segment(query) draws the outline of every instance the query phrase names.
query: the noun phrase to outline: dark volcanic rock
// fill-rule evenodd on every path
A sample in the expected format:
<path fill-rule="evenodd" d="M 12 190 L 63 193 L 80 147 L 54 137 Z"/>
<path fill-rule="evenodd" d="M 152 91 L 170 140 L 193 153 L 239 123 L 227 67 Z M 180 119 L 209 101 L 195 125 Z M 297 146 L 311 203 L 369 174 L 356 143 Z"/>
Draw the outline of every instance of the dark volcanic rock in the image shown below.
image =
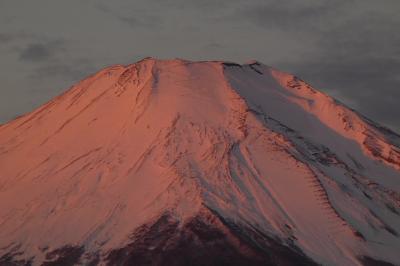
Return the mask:
<path fill-rule="evenodd" d="M 363 265 L 368 266 L 396 266 L 392 264 L 391 263 L 379 260 L 369 257 L 363 256 L 365 257 L 360 258 L 360 262 L 361 261 Z"/>
<path fill-rule="evenodd" d="M 165 214 L 151 225 L 143 226 L 134 232 L 132 242 L 124 247 L 110 251 L 106 259 L 109 265 L 170 265 L 174 266 L 187 265 L 199 266 L 204 265 L 274 265 L 317 265 L 313 261 L 306 257 L 301 251 L 268 237 L 253 228 L 245 228 L 226 221 L 209 212 L 206 214 L 195 217 L 182 225 L 171 214 Z"/>
<path fill-rule="evenodd" d="M 82 256 L 84 252 L 84 248 L 79 246 L 65 246 L 63 247 L 55 250 L 48 253 L 47 253 L 46 257 L 46 261 L 41 265 L 43 266 L 65 266 L 76 265 L 79 261 L 80 257 Z"/>

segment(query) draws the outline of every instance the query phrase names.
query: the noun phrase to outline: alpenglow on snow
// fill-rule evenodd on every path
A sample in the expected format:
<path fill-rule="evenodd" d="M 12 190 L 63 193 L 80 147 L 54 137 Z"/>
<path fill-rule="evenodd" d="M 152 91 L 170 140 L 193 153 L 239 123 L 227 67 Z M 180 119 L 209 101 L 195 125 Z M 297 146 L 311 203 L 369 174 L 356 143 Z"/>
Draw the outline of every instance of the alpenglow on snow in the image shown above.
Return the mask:
<path fill-rule="evenodd" d="M 127 66 L 118 65 L 109 67 L 83 80 L 62 94 L 41 107 L 0 127 L 0 265 L 319 265 L 377 265 L 381 263 L 400 265 L 400 136 L 366 118 L 292 75 L 278 71 L 258 62 L 244 64 L 216 61 L 193 62 L 182 60 L 159 60 L 148 58 Z"/>

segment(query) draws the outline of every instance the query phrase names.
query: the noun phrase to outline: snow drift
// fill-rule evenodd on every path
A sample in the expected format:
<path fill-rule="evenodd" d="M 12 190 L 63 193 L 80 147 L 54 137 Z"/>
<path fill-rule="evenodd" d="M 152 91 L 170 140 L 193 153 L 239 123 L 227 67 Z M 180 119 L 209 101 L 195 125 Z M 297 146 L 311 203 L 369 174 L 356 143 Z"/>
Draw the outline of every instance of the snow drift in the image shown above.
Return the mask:
<path fill-rule="evenodd" d="M 109 67 L 85 79 L 61 95 L 34 111 L 0 127 L 0 265 L 287 265 L 379 265 L 400 264 L 400 136 L 376 124 L 293 76 L 256 62 L 241 65 L 220 61 L 193 62 L 182 60 L 159 60 L 148 58 L 131 65 Z"/>

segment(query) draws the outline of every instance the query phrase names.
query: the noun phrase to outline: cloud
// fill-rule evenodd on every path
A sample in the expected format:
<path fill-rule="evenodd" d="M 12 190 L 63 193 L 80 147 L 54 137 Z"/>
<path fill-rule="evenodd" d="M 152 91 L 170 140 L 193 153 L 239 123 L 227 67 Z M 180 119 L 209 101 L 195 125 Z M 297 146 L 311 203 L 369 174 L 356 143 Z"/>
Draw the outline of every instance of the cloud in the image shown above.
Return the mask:
<path fill-rule="evenodd" d="M 30 78 L 43 80 L 50 79 L 58 79 L 62 78 L 63 80 L 74 81 L 78 80 L 85 77 L 85 76 L 95 72 L 97 69 L 89 64 L 83 65 L 80 63 L 75 63 L 77 64 L 72 63 L 68 64 L 69 63 L 52 63 L 41 66 L 37 68 L 31 73 Z"/>
<path fill-rule="evenodd" d="M 24 47 L 20 53 L 19 58 L 21 61 L 34 62 L 42 62 L 53 58 L 57 56 L 58 53 L 65 51 L 65 49 L 63 46 L 63 42 L 59 41 L 49 41 L 51 42 L 34 43 L 30 43 L 25 47 Z"/>
<path fill-rule="evenodd" d="M 0 33 L 0 44 L 8 43 L 9 42 L 13 40 L 14 38 L 15 37 L 11 34 L 4 33 Z"/>
<path fill-rule="evenodd" d="M 30 38 L 32 39 L 32 36 L 23 32 L 1 32 L 0 35 L 0 45 L 6 45 L 18 42 L 23 41 Z"/>
<path fill-rule="evenodd" d="M 150 1 L 154 3 L 157 5 L 162 5 L 166 7 L 171 7 L 171 6 L 176 9 L 182 10 L 183 9 L 199 9 L 203 11 L 211 11 L 215 10 L 226 9 L 241 3 L 241 4 L 245 4 L 248 0 L 221 0 L 217 1 L 215 0 L 184 0 L 152 0 Z"/>
<path fill-rule="evenodd" d="M 35 81 L 50 79 L 58 79 L 69 82 L 76 81 L 93 72 L 96 70 L 92 61 L 82 55 L 80 57 L 72 56 L 71 48 L 69 42 L 59 39 L 46 39 L 39 42 L 37 36 L 25 40 L 27 43 L 21 48 L 16 48 L 19 60 L 23 63 L 27 62 L 30 63 L 32 68 L 30 72 L 27 76 L 30 80 L 37 80 Z"/>
<path fill-rule="evenodd" d="M 35 93 L 46 93 L 46 90 L 52 90 L 50 89 L 44 89 L 49 86 L 44 86 L 44 83 L 53 84 L 65 84 L 64 87 L 83 78 L 99 69 L 101 66 L 96 67 L 94 61 L 83 55 L 76 56 L 72 51 L 71 42 L 62 39 L 48 38 L 36 36 L 26 36 L 22 39 L 13 40 L 16 46 L 14 50 L 17 52 L 17 57 L 22 64 L 30 63 L 29 65 L 30 69 L 26 74 L 24 78 L 32 84 L 36 84 L 38 88 L 32 88 L 31 91 L 38 91 Z M 19 42 L 26 43 L 24 44 L 19 44 Z"/>
<path fill-rule="evenodd" d="M 320 30 L 331 24 L 335 21 L 331 19 L 337 16 L 342 17 L 346 12 L 347 7 L 349 7 L 353 1 L 349 0 L 324 1 L 316 0 L 294 1 L 286 0 L 267 0 L 256 4 L 239 6 L 231 15 L 229 19 L 235 19 L 246 20 L 262 27 L 275 30 L 307 31 Z"/>
<path fill-rule="evenodd" d="M 225 46 L 217 42 L 211 42 L 207 44 L 203 47 L 206 49 L 223 49 L 224 47 Z"/>
<path fill-rule="evenodd" d="M 161 25 L 160 20 L 160 19 L 154 16 L 146 15 L 142 14 L 141 16 L 134 15 L 128 16 L 130 15 L 122 15 L 116 16 L 117 19 L 123 23 L 133 28 L 141 27 L 148 28 L 153 28 L 157 27 Z"/>
<path fill-rule="evenodd" d="M 162 21 L 160 17 L 154 14 L 151 14 L 151 10 L 147 10 L 147 9 L 140 5 L 134 5 L 130 6 L 120 5 L 122 4 L 114 1 L 112 6 L 102 3 L 97 2 L 94 5 L 95 8 L 105 14 L 109 15 L 113 17 L 122 23 L 132 28 L 137 28 L 141 27 L 146 28 L 153 28 L 153 29 L 162 25 Z"/>

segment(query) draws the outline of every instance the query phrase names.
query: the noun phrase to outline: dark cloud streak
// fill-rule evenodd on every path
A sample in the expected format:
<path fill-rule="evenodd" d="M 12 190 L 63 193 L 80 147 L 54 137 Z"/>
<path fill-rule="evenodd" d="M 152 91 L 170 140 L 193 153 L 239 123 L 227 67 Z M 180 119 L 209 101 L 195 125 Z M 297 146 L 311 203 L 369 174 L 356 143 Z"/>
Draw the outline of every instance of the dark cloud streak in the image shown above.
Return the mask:
<path fill-rule="evenodd" d="M 19 58 L 23 61 L 35 62 L 42 61 L 46 60 L 50 58 L 54 55 L 54 48 L 56 48 L 52 45 L 45 44 L 41 43 L 33 43 L 31 44 L 30 44 L 25 48 L 23 50 L 20 54 Z"/>
<path fill-rule="evenodd" d="M 232 18 L 236 19 L 239 18 L 248 20 L 262 27 L 279 30 L 288 30 L 293 32 L 298 31 L 324 30 L 329 24 L 336 21 L 330 19 L 341 13 L 341 18 L 346 9 L 351 4 L 352 0 L 322 1 L 300 1 L 278 0 L 270 0 L 257 5 L 251 5 L 238 8 L 233 15 Z M 329 23 L 325 23 L 327 18 L 331 22 Z"/>

